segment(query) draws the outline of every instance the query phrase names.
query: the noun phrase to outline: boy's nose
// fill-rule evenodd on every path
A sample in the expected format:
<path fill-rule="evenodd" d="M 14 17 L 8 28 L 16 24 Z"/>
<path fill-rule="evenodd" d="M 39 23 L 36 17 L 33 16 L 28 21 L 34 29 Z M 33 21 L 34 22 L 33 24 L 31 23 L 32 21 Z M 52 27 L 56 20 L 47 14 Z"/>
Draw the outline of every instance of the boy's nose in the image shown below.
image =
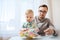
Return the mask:
<path fill-rule="evenodd" d="M 30 20 L 30 18 L 27 19 Z"/>

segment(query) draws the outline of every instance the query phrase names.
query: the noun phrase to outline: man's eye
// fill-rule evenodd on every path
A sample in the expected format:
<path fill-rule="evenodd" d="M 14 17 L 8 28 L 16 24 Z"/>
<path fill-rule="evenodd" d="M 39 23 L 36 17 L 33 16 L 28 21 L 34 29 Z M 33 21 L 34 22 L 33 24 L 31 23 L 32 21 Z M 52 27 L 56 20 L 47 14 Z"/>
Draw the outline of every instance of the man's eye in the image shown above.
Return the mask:
<path fill-rule="evenodd" d="M 41 12 L 42 12 L 42 10 L 38 10 Z"/>

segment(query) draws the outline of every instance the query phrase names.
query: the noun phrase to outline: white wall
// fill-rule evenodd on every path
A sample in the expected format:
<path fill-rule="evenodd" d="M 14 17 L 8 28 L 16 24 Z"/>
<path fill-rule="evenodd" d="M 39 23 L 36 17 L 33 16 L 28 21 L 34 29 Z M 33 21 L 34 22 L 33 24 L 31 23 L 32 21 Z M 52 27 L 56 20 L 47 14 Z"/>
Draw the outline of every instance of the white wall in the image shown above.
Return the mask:
<path fill-rule="evenodd" d="M 37 15 L 38 13 L 38 9 L 39 5 L 43 4 L 47 4 L 49 7 L 49 3 L 48 0 L 0 0 L 0 36 L 3 36 L 3 38 L 9 36 L 13 36 L 18 34 L 18 32 L 22 26 L 22 24 L 25 20 L 25 15 L 24 15 L 26 10 L 31 8 L 32 9 L 34 10 L 34 14 Z M 50 7 L 49 10 L 47 17 L 51 17 L 49 16 L 50 12 Z"/>
<path fill-rule="evenodd" d="M 52 0 L 52 8 L 53 16 L 54 24 L 57 29 L 60 29 L 60 0 Z"/>

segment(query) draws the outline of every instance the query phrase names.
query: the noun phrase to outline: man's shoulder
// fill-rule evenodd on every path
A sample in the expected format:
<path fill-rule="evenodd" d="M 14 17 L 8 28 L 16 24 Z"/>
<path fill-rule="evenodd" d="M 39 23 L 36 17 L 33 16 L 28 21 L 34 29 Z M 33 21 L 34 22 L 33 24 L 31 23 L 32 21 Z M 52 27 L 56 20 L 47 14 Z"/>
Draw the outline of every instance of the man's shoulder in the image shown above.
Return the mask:
<path fill-rule="evenodd" d="M 38 19 L 38 16 L 35 16 L 35 20 Z M 49 20 L 50 22 L 50 19 L 49 18 L 45 18 L 45 20 Z"/>
<path fill-rule="evenodd" d="M 33 19 L 37 20 L 38 18 L 38 16 L 34 16 L 36 17 Z"/>
<path fill-rule="evenodd" d="M 38 16 L 35 16 L 35 18 L 38 18 Z"/>
<path fill-rule="evenodd" d="M 48 18 L 46 18 L 44 19 L 50 21 L 50 19 Z"/>

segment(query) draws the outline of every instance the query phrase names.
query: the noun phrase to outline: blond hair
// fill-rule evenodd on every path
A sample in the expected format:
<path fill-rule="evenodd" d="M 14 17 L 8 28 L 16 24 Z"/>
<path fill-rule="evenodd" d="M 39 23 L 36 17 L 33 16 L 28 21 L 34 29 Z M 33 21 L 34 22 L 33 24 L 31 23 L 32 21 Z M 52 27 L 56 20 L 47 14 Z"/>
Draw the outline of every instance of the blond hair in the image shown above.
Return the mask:
<path fill-rule="evenodd" d="M 29 10 L 26 10 L 25 14 L 27 15 L 28 14 L 33 14 L 33 11 L 31 9 L 27 9 Z"/>

